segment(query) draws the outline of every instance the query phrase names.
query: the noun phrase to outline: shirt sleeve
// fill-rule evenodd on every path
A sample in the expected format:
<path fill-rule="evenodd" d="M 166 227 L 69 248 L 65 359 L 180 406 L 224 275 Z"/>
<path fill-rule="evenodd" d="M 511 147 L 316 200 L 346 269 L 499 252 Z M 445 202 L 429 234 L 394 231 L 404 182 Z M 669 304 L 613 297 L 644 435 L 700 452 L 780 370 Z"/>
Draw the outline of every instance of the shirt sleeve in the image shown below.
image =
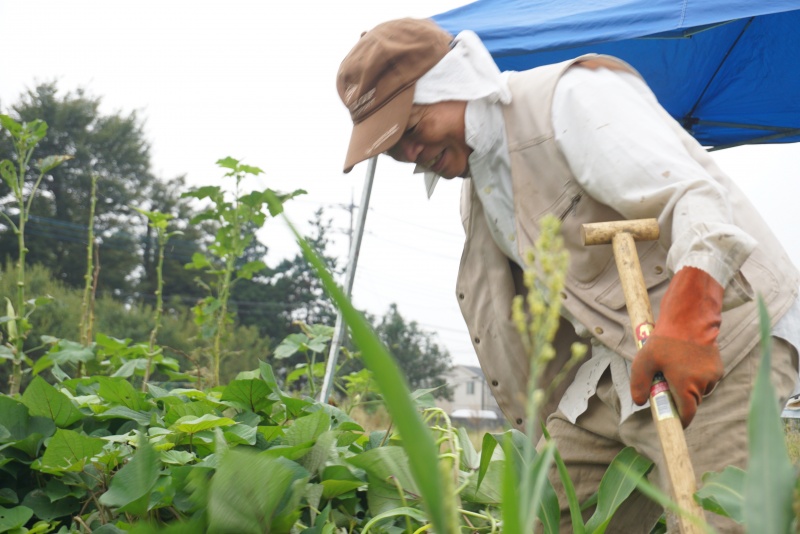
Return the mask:
<path fill-rule="evenodd" d="M 613 71 L 605 68 L 591 69 L 575 66 L 562 76 L 555 90 L 552 113 L 556 142 L 578 182 L 589 195 L 619 212 L 625 219 L 657 218 L 662 226 L 671 220 L 672 241 L 667 259 L 667 268 L 675 273 L 686 265 L 702 269 L 725 287 L 756 246 L 756 241 L 733 222 L 732 210 L 723 187 L 691 156 L 671 127 L 665 122 L 655 96 L 641 79 L 630 73 Z"/>

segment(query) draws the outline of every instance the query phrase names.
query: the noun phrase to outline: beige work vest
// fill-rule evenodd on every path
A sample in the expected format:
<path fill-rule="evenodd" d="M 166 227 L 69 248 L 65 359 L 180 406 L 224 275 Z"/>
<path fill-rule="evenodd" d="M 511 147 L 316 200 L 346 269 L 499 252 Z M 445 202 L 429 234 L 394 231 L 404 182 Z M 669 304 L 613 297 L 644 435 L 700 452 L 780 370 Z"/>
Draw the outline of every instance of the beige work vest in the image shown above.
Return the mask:
<path fill-rule="evenodd" d="M 523 258 L 539 235 L 538 221 L 546 214 L 554 214 L 562 220 L 562 235 L 571 259 L 561 303 L 601 343 L 628 359 L 633 359 L 636 351 L 611 246 L 583 247 L 580 237 L 580 224 L 624 219 L 620 214 L 582 191 L 555 142 L 551 116 L 553 93 L 559 77 L 575 62 L 587 67 L 599 66 L 636 73 L 629 65 L 608 56 L 591 55 L 510 75 L 512 102 L 503 109 L 510 156 L 519 251 Z M 512 424 L 521 429 L 524 421 L 529 362 L 510 317 L 512 298 L 522 291 L 518 269 L 500 250 L 492 239 L 481 204 L 468 179 L 462 189 L 461 213 L 466 235 L 456 288 L 457 297 L 485 377 L 501 409 Z M 762 295 L 773 323 L 785 313 L 797 297 L 800 276 L 784 250 L 750 202 L 737 187 L 714 163 L 707 152 L 664 111 L 663 119 L 674 130 L 694 159 L 718 182 L 727 189 L 735 223 L 757 240 L 758 246 L 726 289 L 719 345 L 727 372 L 759 341 L 757 295 Z M 660 240 L 636 244 L 655 317 L 668 282 L 666 259 L 671 242 L 672 212 L 656 211 L 651 215 L 659 220 Z M 543 381 L 546 385 L 570 357 L 570 344 L 578 340 L 573 327 L 563 319 L 555 343 L 557 356 L 545 372 Z M 575 373 L 577 366 L 544 408 L 542 418 L 554 410 Z"/>

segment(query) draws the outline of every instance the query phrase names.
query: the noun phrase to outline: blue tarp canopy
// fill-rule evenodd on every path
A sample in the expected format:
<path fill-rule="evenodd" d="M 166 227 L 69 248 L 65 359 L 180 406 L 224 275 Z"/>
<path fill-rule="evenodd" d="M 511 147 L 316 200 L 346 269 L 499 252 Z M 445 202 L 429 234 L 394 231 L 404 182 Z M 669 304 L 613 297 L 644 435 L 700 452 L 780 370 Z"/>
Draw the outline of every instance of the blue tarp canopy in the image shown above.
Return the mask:
<path fill-rule="evenodd" d="M 614 55 L 630 63 L 643 75 L 663 106 L 703 145 L 719 148 L 748 143 L 800 141 L 800 0 L 479 0 L 473 3 L 433 17 L 440 26 L 454 34 L 466 29 L 475 31 L 487 46 L 501 70 L 524 70 L 591 52 Z"/>

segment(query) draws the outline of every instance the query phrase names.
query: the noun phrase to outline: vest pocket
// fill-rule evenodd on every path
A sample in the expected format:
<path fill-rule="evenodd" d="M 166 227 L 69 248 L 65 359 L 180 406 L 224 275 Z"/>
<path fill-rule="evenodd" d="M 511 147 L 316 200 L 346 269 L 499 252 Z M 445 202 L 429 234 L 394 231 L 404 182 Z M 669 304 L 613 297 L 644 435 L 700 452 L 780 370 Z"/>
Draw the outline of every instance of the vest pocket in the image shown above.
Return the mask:
<path fill-rule="evenodd" d="M 665 263 L 667 252 L 659 241 L 653 241 L 643 250 L 639 249 L 639 259 L 645 284 L 651 301 L 658 300 L 668 284 L 669 278 Z M 613 310 L 620 310 L 626 305 L 625 299 L 616 265 L 603 275 L 608 278 L 605 284 L 598 284 L 598 294 L 594 301 Z M 663 284 L 663 288 L 657 287 Z"/>

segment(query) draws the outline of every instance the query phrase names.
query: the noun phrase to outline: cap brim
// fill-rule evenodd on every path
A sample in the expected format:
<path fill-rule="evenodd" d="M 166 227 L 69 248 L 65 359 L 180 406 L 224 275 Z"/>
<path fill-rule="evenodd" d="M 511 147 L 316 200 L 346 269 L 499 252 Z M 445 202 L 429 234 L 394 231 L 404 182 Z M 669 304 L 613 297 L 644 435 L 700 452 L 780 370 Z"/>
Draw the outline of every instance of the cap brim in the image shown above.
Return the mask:
<path fill-rule="evenodd" d="M 386 151 L 398 142 L 406 128 L 413 103 L 414 85 L 412 84 L 379 109 L 362 121 L 354 124 L 343 170 L 344 174 L 350 172 L 356 164 Z"/>

